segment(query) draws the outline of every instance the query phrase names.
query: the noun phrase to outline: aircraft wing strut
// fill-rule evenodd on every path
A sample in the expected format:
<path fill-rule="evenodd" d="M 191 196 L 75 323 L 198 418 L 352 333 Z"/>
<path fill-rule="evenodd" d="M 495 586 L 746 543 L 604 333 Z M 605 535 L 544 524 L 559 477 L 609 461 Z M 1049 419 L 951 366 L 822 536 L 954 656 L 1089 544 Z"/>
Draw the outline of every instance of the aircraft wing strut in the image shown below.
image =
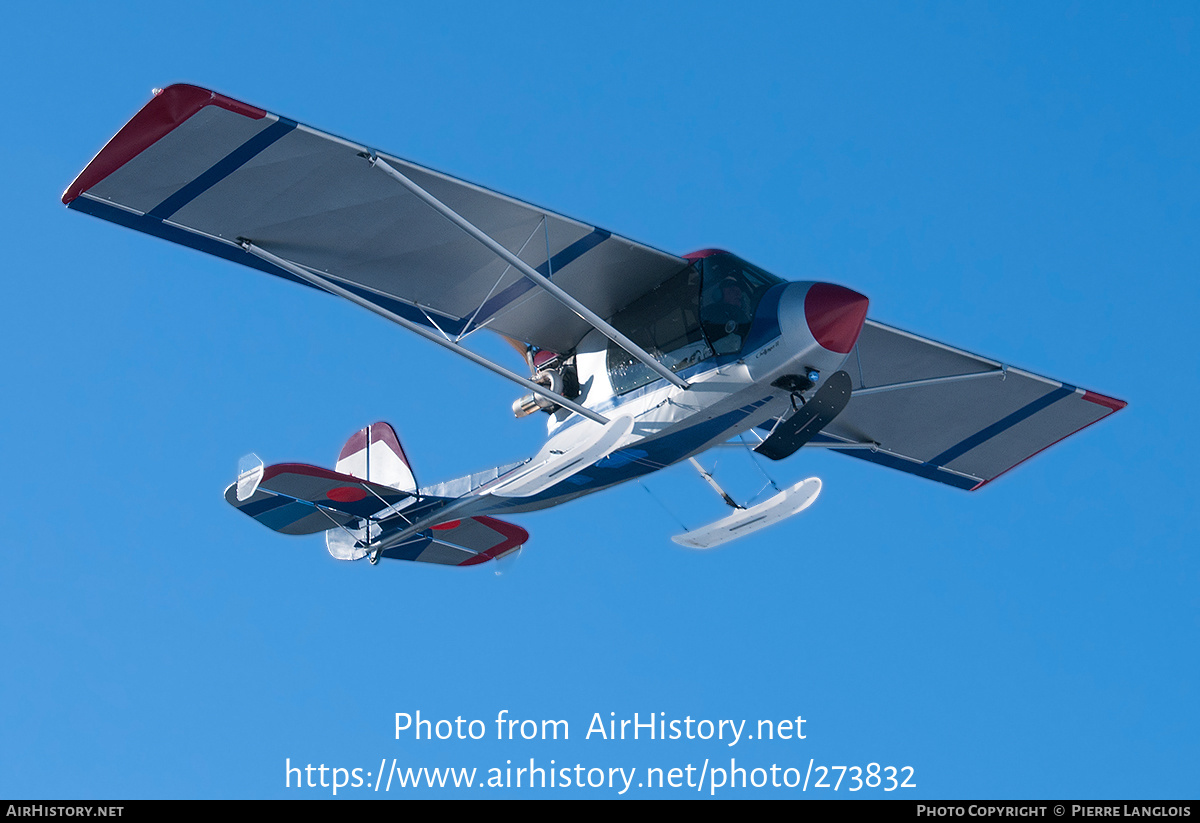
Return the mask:
<path fill-rule="evenodd" d="M 329 282 L 398 317 L 457 341 L 484 327 L 530 346 L 559 353 L 569 352 L 595 327 L 671 383 L 686 387 L 684 381 L 604 321 L 684 268 L 688 261 L 586 224 L 194 86 L 178 84 L 160 91 L 107 143 L 62 196 L 68 207 L 288 279 L 326 290 Z M 294 267 L 244 253 L 243 238 Z M 529 241 L 542 232 L 546 244 Z"/>
<path fill-rule="evenodd" d="M 517 256 L 410 179 L 373 153 L 370 157 L 371 166 L 382 170 L 448 219 L 524 274 L 530 280 L 551 294 L 591 325 L 668 381 L 681 388 L 688 389 L 688 384 L 667 368 L 658 360 L 554 283 L 547 277 L 540 274 Z"/>
<path fill-rule="evenodd" d="M 289 272 L 312 285 L 349 300 L 390 320 L 419 335 L 464 357 L 481 366 L 522 386 L 531 391 L 549 398 L 554 402 L 579 414 L 602 424 L 608 423 L 608 418 L 584 407 L 539 384 L 515 374 L 451 340 L 437 334 L 339 285 L 327 276 L 320 276 L 254 245 L 244 239 L 241 245 L 249 253 Z"/>

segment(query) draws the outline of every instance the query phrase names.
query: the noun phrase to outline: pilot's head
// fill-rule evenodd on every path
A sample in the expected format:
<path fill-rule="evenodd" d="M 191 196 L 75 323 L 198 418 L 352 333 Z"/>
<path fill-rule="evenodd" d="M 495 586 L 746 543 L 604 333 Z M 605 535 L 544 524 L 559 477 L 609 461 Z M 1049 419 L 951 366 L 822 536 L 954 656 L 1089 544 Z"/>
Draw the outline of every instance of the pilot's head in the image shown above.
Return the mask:
<path fill-rule="evenodd" d="M 740 306 L 742 302 L 743 296 L 741 285 L 736 278 L 729 276 L 720 282 L 720 289 L 722 296 L 722 301 L 726 304 L 734 306 Z"/>

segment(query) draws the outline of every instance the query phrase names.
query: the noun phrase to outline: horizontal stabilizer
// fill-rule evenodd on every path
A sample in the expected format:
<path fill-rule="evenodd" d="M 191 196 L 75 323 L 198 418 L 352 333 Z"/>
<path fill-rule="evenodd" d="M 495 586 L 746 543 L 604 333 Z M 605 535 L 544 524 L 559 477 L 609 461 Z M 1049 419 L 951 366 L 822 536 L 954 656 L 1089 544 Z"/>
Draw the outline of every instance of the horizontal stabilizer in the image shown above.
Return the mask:
<path fill-rule="evenodd" d="M 416 481 L 407 457 L 392 426 L 385 422 L 379 422 L 363 428 L 351 436 L 339 454 L 335 468 L 336 472 L 375 482 L 404 491 L 415 492 L 417 487 Z"/>
<path fill-rule="evenodd" d="M 225 492 L 226 501 L 269 528 L 285 534 L 312 534 L 348 524 L 399 504 L 411 498 L 411 494 L 351 476 L 304 464 L 277 464 L 264 469 L 257 486 L 247 498 L 239 499 L 239 484 L 244 495 L 247 490 L 246 483 L 234 483 Z"/>
<path fill-rule="evenodd" d="M 380 554 L 384 558 L 460 566 L 474 565 L 504 556 L 519 549 L 529 538 L 528 532 L 519 526 L 487 516 L 478 516 L 439 524 L 401 544 L 387 548 Z"/>
<path fill-rule="evenodd" d="M 737 510 L 732 514 L 707 526 L 671 537 L 673 541 L 686 547 L 704 549 L 711 548 L 733 539 L 747 535 L 785 519 L 804 510 L 815 501 L 821 489 L 821 481 L 813 476 L 752 507 Z"/>
<path fill-rule="evenodd" d="M 627 415 L 610 420 L 609 424 L 592 426 L 587 438 L 576 445 L 559 454 L 552 451 L 546 459 L 533 462 L 516 470 L 511 478 L 502 478 L 497 486 L 485 489 L 488 493 L 502 497 L 528 497 L 539 493 L 589 467 L 619 448 L 632 430 L 633 420 Z"/>

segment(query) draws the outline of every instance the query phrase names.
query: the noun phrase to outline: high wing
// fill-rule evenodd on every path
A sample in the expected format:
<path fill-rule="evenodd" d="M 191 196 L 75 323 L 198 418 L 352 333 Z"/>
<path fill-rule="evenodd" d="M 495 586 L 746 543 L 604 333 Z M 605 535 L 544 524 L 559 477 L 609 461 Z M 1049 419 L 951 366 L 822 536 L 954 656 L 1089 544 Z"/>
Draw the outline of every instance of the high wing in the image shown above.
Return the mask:
<path fill-rule="evenodd" d="M 845 409 L 810 444 L 836 447 L 846 454 L 967 490 L 977 489 L 1040 451 L 1124 407 L 1127 403 L 1031 373 L 875 322 L 868 319 L 844 368 L 852 377 L 852 395 Z"/>
<path fill-rule="evenodd" d="M 602 318 L 609 317 L 680 270 L 688 262 L 591 226 L 320 131 L 195 86 L 175 84 L 161 91 L 103 148 L 62 196 L 69 207 L 301 283 L 289 270 L 247 253 L 241 239 L 329 280 L 395 315 L 456 338 L 481 327 L 553 352 L 569 352 L 593 326 L 375 166 L 378 156 Z"/>

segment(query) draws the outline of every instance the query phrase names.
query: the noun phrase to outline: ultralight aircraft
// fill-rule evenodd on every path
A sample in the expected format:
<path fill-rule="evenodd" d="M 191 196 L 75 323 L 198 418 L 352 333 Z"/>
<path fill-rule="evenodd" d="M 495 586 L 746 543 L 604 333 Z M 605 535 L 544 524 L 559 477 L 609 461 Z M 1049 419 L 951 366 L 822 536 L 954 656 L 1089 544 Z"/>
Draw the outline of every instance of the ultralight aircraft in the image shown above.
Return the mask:
<path fill-rule="evenodd" d="M 250 454 L 224 495 L 230 504 L 275 531 L 293 535 L 325 532 L 328 551 L 341 560 L 390 558 L 469 566 L 514 552 L 529 539 L 526 530 L 492 516 L 547 508 L 689 459 L 733 511 L 715 522 L 672 538 L 682 545 L 703 549 L 755 531 L 808 508 L 821 490 L 820 479 L 808 478 L 755 505 L 743 508 L 695 461 L 695 455 L 737 437 L 767 459 L 780 460 L 805 447 L 820 447 L 966 490 L 976 490 L 1043 449 L 1124 407 L 1125 403 L 872 321 L 866 296 L 832 283 L 786 281 L 728 252 L 712 249 L 676 256 L 201 88 L 180 84 L 161 90 L 111 139 L 63 194 L 68 207 L 343 297 L 514 382 L 525 391 L 512 405 L 517 417 L 546 413 L 549 439 L 529 460 L 421 487 L 395 432 L 386 422 L 369 425 L 350 437 L 332 470 L 292 463 L 267 466 Z M 528 378 L 462 345 L 482 329 L 505 336 L 525 358 Z"/>

